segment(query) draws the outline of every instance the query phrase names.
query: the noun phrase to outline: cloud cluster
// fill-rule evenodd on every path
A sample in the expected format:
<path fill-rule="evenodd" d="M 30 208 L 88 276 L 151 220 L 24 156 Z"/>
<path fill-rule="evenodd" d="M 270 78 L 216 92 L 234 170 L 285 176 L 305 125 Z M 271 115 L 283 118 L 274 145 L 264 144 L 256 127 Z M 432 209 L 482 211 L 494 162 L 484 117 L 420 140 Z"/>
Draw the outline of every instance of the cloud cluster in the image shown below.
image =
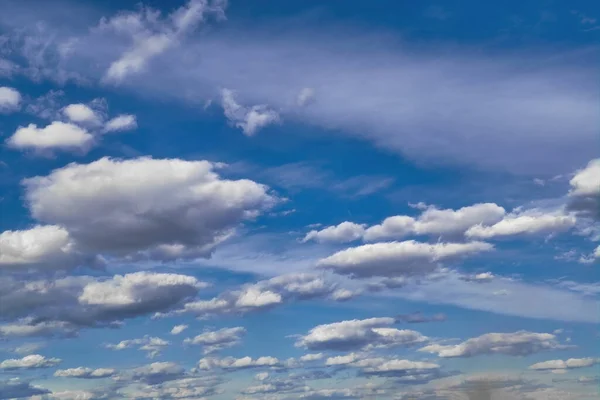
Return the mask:
<path fill-rule="evenodd" d="M 300 337 L 296 342 L 296 346 L 312 350 L 332 350 L 339 351 L 364 350 L 402 346 L 409 346 L 425 342 L 427 338 L 418 332 L 411 330 L 400 330 L 389 326 L 397 322 L 392 318 L 383 317 L 360 320 L 350 320 L 316 326 L 305 335 Z"/>
<path fill-rule="evenodd" d="M 77 152 L 84 154 L 97 143 L 101 134 L 105 133 L 131 130 L 137 128 L 137 120 L 134 115 L 126 114 L 119 115 L 106 121 L 105 102 L 101 99 L 96 99 L 89 104 L 79 103 L 70 104 L 58 111 L 44 108 L 49 106 L 31 104 L 34 113 L 50 114 L 54 118 L 58 119 L 45 126 L 38 127 L 37 123 L 18 127 L 12 136 L 6 140 L 7 145 L 13 148 L 21 150 L 33 150 L 34 152 L 51 154 L 56 150 Z M 48 107 L 55 107 L 54 102 Z M 38 110 L 39 106 L 43 108 Z"/>
<path fill-rule="evenodd" d="M 220 178 L 213 170 L 220 165 L 204 161 L 187 161 L 176 159 L 153 159 L 148 157 L 126 160 L 118 160 L 105 157 L 89 164 L 71 164 L 53 171 L 48 176 L 40 176 L 24 180 L 27 204 L 34 218 L 55 228 L 39 227 L 33 232 L 20 232 L 21 236 L 37 233 L 58 236 L 61 240 L 60 252 L 72 242 L 79 251 L 137 260 L 144 259 L 168 260 L 209 256 L 216 245 L 231 235 L 237 225 L 258 215 L 276 202 L 266 187 L 250 180 L 228 180 Z M 38 253 L 56 253 L 58 239 L 48 240 L 49 249 L 39 248 Z M 16 253 L 12 258 L 26 258 Z M 13 253 L 20 249 L 13 244 Z"/>
<path fill-rule="evenodd" d="M 359 277 L 402 277 L 423 275 L 435 271 L 440 262 L 493 250 L 494 246 L 487 243 L 476 241 L 464 243 L 426 243 L 411 240 L 400 242 L 386 242 L 363 245 L 346 249 L 318 261 L 317 265 L 322 268 L 329 269 L 337 273 Z"/>
<path fill-rule="evenodd" d="M 531 365 L 528 369 L 534 370 L 538 370 L 542 371 L 549 370 L 555 372 L 563 372 L 569 369 L 586 368 L 600 363 L 600 359 L 596 358 L 570 358 L 572 359 L 562 360 L 559 359 L 555 360 L 551 360 L 538 363 Z"/>
<path fill-rule="evenodd" d="M 469 339 L 457 345 L 449 345 L 431 344 L 418 350 L 421 351 L 436 354 L 440 357 L 444 358 L 461 357 L 470 357 L 487 354 L 502 354 L 516 356 L 524 356 L 544 351 L 557 350 L 568 348 L 568 346 L 559 343 L 554 334 L 529 332 L 525 331 L 520 331 L 512 333 L 490 333 L 474 338 Z"/>
<path fill-rule="evenodd" d="M 78 368 L 73 368 L 61 370 L 57 370 L 54 374 L 55 377 L 75 378 L 84 379 L 99 379 L 106 378 L 114 376 L 118 372 L 114 369 L 110 368 L 103 368 L 93 369 L 85 367 L 76 367 Z"/>
<path fill-rule="evenodd" d="M 116 344 L 109 344 L 105 345 L 106 348 L 114 350 L 122 350 L 138 346 L 139 350 L 148 352 L 147 353 L 148 358 L 154 358 L 159 355 L 164 348 L 171 343 L 158 337 L 152 337 L 147 335 L 142 338 L 134 339 L 124 340 Z"/>
<path fill-rule="evenodd" d="M 136 272 L 106 279 L 94 278 L 85 276 L 60 278 L 51 280 L 24 280 L 8 277 L 0 278 L 0 286 L 3 290 L 0 296 L 0 313 L 6 318 L 11 318 L 13 322 L 0 325 L 0 336 L 29 336 L 74 334 L 81 327 L 108 326 L 121 320 L 161 312 L 166 312 L 181 305 L 195 295 L 205 284 L 190 276 L 166 273 Z"/>
<path fill-rule="evenodd" d="M 241 343 L 241 337 L 246 334 L 246 329 L 242 327 L 235 327 L 233 328 L 225 328 L 214 331 L 208 331 L 196 336 L 193 338 L 186 338 L 183 343 L 194 345 L 199 345 L 203 346 L 203 354 L 208 354 L 232 347 Z"/>
<path fill-rule="evenodd" d="M 24 357 L 20 359 L 7 359 L 1 362 L 0 363 L 0 370 L 4 370 L 11 371 L 9 370 L 30 369 L 49 368 L 58 364 L 62 361 L 57 358 L 47 358 L 41 355 L 37 354 L 32 354 Z"/>
<path fill-rule="evenodd" d="M 256 368 L 267 368 L 281 366 L 282 364 L 280 360 L 274 357 L 267 356 L 265 357 L 261 357 L 254 359 L 250 357 L 235 358 L 231 357 L 221 358 L 223 359 L 215 358 L 202 358 L 198 363 L 198 368 L 202 370 L 211 370 L 216 368 L 220 369 L 229 370 Z"/>

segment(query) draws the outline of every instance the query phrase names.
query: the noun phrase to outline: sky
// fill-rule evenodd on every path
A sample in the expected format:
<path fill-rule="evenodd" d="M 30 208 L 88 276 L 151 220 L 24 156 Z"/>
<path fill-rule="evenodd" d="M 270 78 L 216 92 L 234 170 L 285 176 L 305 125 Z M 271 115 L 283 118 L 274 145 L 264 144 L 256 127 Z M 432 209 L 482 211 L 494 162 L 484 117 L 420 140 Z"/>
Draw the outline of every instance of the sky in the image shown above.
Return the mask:
<path fill-rule="evenodd" d="M 0 399 L 47 400 L 227 400 L 357 399 L 406 400 L 586 400 L 598 398 L 600 355 L 598 349 L 600 313 L 600 100 L 598 82 L 600 7 L 594 1 L 411 1 L 138 0 L 0 0 Z"/>

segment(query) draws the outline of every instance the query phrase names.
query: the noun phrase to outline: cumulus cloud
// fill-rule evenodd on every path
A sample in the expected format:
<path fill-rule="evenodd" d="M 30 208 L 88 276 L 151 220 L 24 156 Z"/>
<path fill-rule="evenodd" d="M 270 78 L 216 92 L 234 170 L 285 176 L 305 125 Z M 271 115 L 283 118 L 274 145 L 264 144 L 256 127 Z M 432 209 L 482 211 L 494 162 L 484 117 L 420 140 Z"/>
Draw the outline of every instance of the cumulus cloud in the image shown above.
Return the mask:
<path fill-rule="evenodd" d="M 393 318 L 372 318 L 363 320 L 351 320 L 321 325 L 314 327 L 305 335 L 300 337 L 296 342 L 296 346 L 306 348 L 310 350 L 330 350 L 345 351 L 363 349 L 384 348 L 398 346 L 408 346 L 424 342 L 428 339 L 418 332 L 410 330 L 399 330 L 397 329 L 388 327 L 396 322 Z"/>
<path fill-rule="evenodd" d="M 533 209 L 520 212 L 514 212 L 507 215 L 500 221 L 495 224 L 488 226 L 482 224 L 474 226 L 468 229 L 465 235 L 470 238 L 481 239 L 488 239 L 496 237 L 524 234 L 549 233 L 562 232 L 572 228 L 576 222 L 575 216 L 565 214 L 561 212 L 546 212 L 542 210 Z"/>
<path fill-rule="evenodd" d="M 92 257 L 88 257 L 80 253 L 77 249 L 67 230 L 57 225 L 39 225 L 26 230 L 14 231 L 5 231 L 0 234 L 0 267 L 27 267 L 50 268 L 67 268 L 85 262 L 93 264 L 99 261 Z"/>
<path fill-rule="evenodd" d="M 160 354 L 162 350 L 171 343 L 158 337 L 152 337 L 147 335 L 142 338 L 134 339 L 124 340 L 116 344 L 109 344 L 105 345 L 106 348 L 114 350 L 122 350 L 131 348 L 137 346 L 139 350 L 147 352 L 148 358 L 154 358 Z"/>
<path fill-rule="evenodd" d="M 89 164 L 71 164 L 53 171 L 47 176 L 40 176 L 24 180 L 27 202 L 33 218 L 65 228 L 79 246 L 87 251 L 100 252 L 132 259 L 146 259 L 169 260 L 180 258 L 208 257 L 216 245 L 232 234 L 238 224 L 257 215 L 274 204 L 275 198 L 267 193 L 266 187 L 249 180 L 222 180 L 214 171 L 219 165 L 204 161 L 187 161 L 176 159 L 154 159 L 146 157 L 128 160 L 114 160 L 106 157 Z"/>
<path fill-rule="evenodd" d="M 402 242 L 389 242 L 370 244 L 355 247 L 340 251 L 326 258 L 319 260 L 317 265 L 322 268 L 330 269 L 337 273 L 350 275 L 358 277 L 372 277 L 376 276 L 387 277 L 415 276 L 433 272 L 437 267 L 439 262 L 459 257 L 490 251 L 495 248 L 490 244 L 476 241 L 464 243 L 422 243 L 411 240 Z"/>
<path fill-rule="evenodd" d="M 598 219 L 600 218 L 600 183 L 600 159 L 593 159 L 583 168 L 577 171 L 569 182 L 570 186 L 570 190 L 568 194 L 568 209 L 574 211 L 583 216 Z"/>
<path fill-rule="evenodd" d="M 177 335 L 181 333 L 188 328 L 188 325 L 177 325 L 173 327 L 170 332 L 173 335 Z"/>
<path fill-rule="evenodd" d="M 551 360 L 538 363 L 531 365 L 528 369 L 537 370 L 542 370 L 561 371 L 569 369 L 586 368 L 600 363 L 600 359 L 596 358 L 570 358 L 572 359 L 562 360 L 559 359 L 555 360 Z"/>
<path fill-rule="evenodd" d="M 184 312 L 189 312 L 201 316 L 205 316 L 235 313 L 242 313 L 267 309 L 295 299 L 301 300 L 326 297 L 334 294 L 338 287 L 326 279 L 323 275 L 308 273 L 293 273 L 279 276 L 252 284 L 243 286 L 241 289 L 229 291 L 209 300 L 200 300 L 187 303 L 184 308 Z"/>
<path fill-rule="evenodd" d="M 221 90 L 221 103 L 226 117 L 233 125 L 241 129 L 244 134 L 248 136 L 252 136 L 265 127 L 272 124 L 280 122 L 279 114 L 265 105 L 257 105 L 250 107 L 243 106 L 237 103 L 234 92 L 228 89 Z"/>
<path fill-rule="evenodd" d="M 55 377 L 75 378 L 86 379 L 99 379 L 106 378 L 114 376 L 118 372 L 114 369 L 108 368 L 102 368 L 94 369 L 83 367 L 76 367 L 78 368 L 73 368 L 61 370 L 57 370 L 54 374 Z"/>
<path fill-rule="evenodd" d="M 184 369 L 176 363 L 170 362 L 155 362 L 150 364 L 135 368 L 129 372 L 129 374 L 133 380 L 141 381 L 151 385 L 160 384 L 164 382 L 184 378 Z"/>
<path fill-rule="evenodd" d="M 13 322 L 0 325 L 0 336 L 40 336 L 71 335 L 83 327 L 111 326 L 124 319 L 160 312 L 168 312 L 194 297 L 205 284 L 190 276 L 166 273 L 138 272 L 133 274 L 118 275 L 108 278 L 96 278 L 85 276 L 58 278 L 50 280 L 25 280 L 9 277 L 0 278 L 0 314 L 7 318 L 11 318 Z"/>
<path fill-rule="evenodd" d="M 342 243 L 354 241 L 360 239 L 364 234 L 366 224 L 357 224 L 347 221 L 335 226 L 331 226 L 321 230 L 312 230 L 304 237 L 302 241 L 305 242 L 313 240 L 320 242 L 335 242 Z"/>
<path fill-rule="evenodd" d="M 71 104 L 65 107 L 63 110 L 64 115 L 72 122 L 78 124 L 88 125 L 95 126 L 101 124 L 102 116 L 86 104 L 79 103 L 77 104 Z"/>
<path fill-rule="evenodd" d="M 222 0 L 189 0 L 187 4 L 176 10 L 166 18 L 161 19 L 159 13 L 148 8 L 144 8 L 139 12 L 122 13 L 112 18 L 102 20 L 98 29 L 115 33 L 121 37 L 125 37 L 131 42 L 130 46 L 116 61 L 112 62 L 105 74 L 105 81 L 115 83 L 119 83 L 129 76 L 143 71 L 149 61 L 178 44 L 183 37 L 196 29 L 200 22 L 204 21 L 206 14 L 214 14 L 220 17 L 224 17 L 224 9 L 227 3 Z"/>
<path fill-rule="evenodd" d="M 47 358 L 41 355 L 37 354 L 32 354 L 24 357 L 20 359 L 7 359 L 1 362 L 0 363 L 0 370 L 34 369 L 45 368 L 53 367 L 62 361 L 57 358 Z"/>
<path fill-rule="evenodd" d="M 484 224 L 494 223 L 502 219 L 505 213 L 505 209 L 493 203 L 481 203 L 455 210 L 449 209 L 439 209 L 434 206 L 424 206 L 422 214 L 418 217 L 414 218 L 407 216 L 395 216 L 387 218 L 379 225 L 375 225 L 367 229 L 364 236 L 365 240 L 370 241 L 374 241 L 384 239 L 397 239 L 411 234 L 420 235 L 452 235 L 463 233 L 474 225 L 483 223 Z"/>
<path fill-rule="evenodd" d="M 16 89 L 9 87 L 2 86 L 0 89 L 0 113 L 6 113 L 14 111 L 20 108 L 22 96 Z"/>
<path fill-rule="evenodd" d="M 202 370 L 211 370 L 217 368 L 228 370 L 256 368 L 261 368 L 276 367 L 281 365 L 281 361 L 274 357 L 267 356 L 265 357 L 261 357 L 254 359 L 250 357 L 243 357 L 238 359 L 231 357 L 221 358 L 223 359 L 215 358 L 203 358 L 198 363 L 198 367 Z"/>
<path fill-rule="evenodd" d="M 35 124 L 30 124 L 25 127 L 19 127 L 11 137 L 7 139 L 6 144 L 13 148 L 24 150 L 30 149 L 36 151 L 69 150 L 76 150 L 84 152 L 88 150 L 92 144 L 94 136 L 85 129 L 76 125 L 59 121 L 55 121 L 48 125 L 40 128 Z"/>
<path fill-rule="evenodd" d="M 469 339 L 457 345 L 448 345 L 432 344 L 419 349 L 419 351 L 433 353 L 443 358 L 458 357 L 470 357 L 487 354 L 502 354 L 516 356 L 523 356 L 545 351 L 564 349 L 568 347 L 559 343 L 554 334 L 529 332 L 525 331 L 520 331 L 512 333 L 490 333 L 474 338 Z"/>
<path fill-rule="evenodd" d="M 185 338 L 184 343 L 188 344 L 203 346 L 203 350 L 204 354 L 208 354 L 238 345 L 241 343 L 241 339 L 246 333 L 246 329 L 242 327 L 236 327 L 232 328 L 225 328 L 214 331 L 208 331 L 196 336 L 193 338 Z"/>
<path fill-rule="evenodd" d="M 123 131 L 132 130 L 137 127 L 137 120 L 135 115 L 127 114 L 123 114 L 125 115 L 120 115 L 111 119 L 107 121 L 104 127 L 104 132 L 119 132 Z"/>

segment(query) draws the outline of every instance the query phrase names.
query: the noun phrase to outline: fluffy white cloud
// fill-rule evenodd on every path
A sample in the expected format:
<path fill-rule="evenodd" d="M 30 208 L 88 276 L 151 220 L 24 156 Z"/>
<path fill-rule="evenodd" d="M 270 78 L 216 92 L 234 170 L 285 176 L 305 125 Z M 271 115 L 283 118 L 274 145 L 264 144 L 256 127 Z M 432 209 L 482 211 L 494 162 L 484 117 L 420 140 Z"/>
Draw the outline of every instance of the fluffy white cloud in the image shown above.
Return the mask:
<path fill-rule="evenodd" d="M 479 224 L 493 224 L 501 220 L 505 214 L 505 209 L 493 203 L 480 203 L 455 210 L 449 209 L 439 209 L 434 206 L 421 205 L 422 214 L 417 217 L 402 215 L 388 217 L 381 224 L 369 226 L 346 221 L 336 226 L 327 227 L 321 230 L 312 230 L 304 237 L 303 242 L 311 240 L 322 242 L 348 242 L 360 239 L 371 242 L 382 240 L 397 239 L 412 235 L 458 235 L 462 234 L 472 227 Z"/>
<path fill-rule="evenodd" d="M 183 343 L 195 345 L 202 345 L 204 354 L 208 354 L 240 344 L 242 336 L 246 334 L 246 330 L 242 327 L 235 327 L 233 328 L 225 328 L 214 331 L 208 331 L 196 336 L 193 338 L 186 338 Z"/>
<path fill-rule="evenodd" d="M 59 121 L 55 121 L 50 124 L 40 129 L 36 124 L 30 124 L 25 127 L 19 127 L 11 137 L 7 139 L 6 143 L 11 147 L 18 149 L 31 149 L 39 151 L 60 149 L 86 151 L 91 145 L 94 139 L 93 135 L 83 128 L 73 124 Z"/>
<path fill-rule="evenodd" d="M 272 291 L 268 290 L 261 290 L 255 287 L 250 287 L 242 292 L 236 301 L 235 306 L 239 308 L 260 308 L 278 304 L 282 303 L 283 300 L 281 295 Z"/>
<path fill-rule="evenodd" d="M 119 132 L 123 131 L 132 130 L 137 127 L 137 120 L 135 116 L 128 114 L 120 115 L 111 119 L 107 121 L 104 127 L 104 132 Z"/>
<path fill-rule="evenodd" d="M 245 107 L 237 103 L 234 92 L 228 89 L 223 89 L 221 93 L 221 103 L 223 107 L 225 115 L 230 122 L 242 130 L 245 135 L 252 136 L 261 129 L 269 125 L 280 122 L 279 114 L 274 110 L 270 109 L 265 105 L 257 105 L 250 107 Z"/>
<path fill-rule="evenodd" d="M 179 274 L 144 272 L 119 275 L 108 278 L 95 278 L 87 276 L 68 277 L 51 279 L 27 280 L 6 277 L 0 278 L 0 315 L 6 318 L 10 318 L 14 321 L 0 326 L 0 336 L 43 336 L 69 335 L 84 327 L 112 326 L 121 320 L 159 312 L 169 312 L 191 298 L 196 296 L 200 288 L 206 285 L 193 277 Z"/>
<path fill-rule="evenodd" d="M 21 100 L 21 95 L 16 89 L 2 86 L 0 89 L 0 113 L 5 112 L 9 112 L 17 110 L 20 108 Z"/>
<path fill-rule="evenodd" d="M 322 359 L 324 355 L 322 354 L 324 353 L 312 353 L 310 354 L 306 354 L 300 357 L 300 361 L 304 362 L 308 362 L 315 361 Z"/>
<path fill-rule="evenodd" d="M 207 14 L 215 14 L 219 17 L 223 17 L 226 1 L 220 0 L 189 0 L 187 4 L 179 8 L 164 19 L 159 19 L 159 14 L 150 9 L 146 8 L 139 12 L 122 13 L 110 19 L 102 19 L 99 29 L 113 32 L 119 35 L 124 36 L 131 40 L 131 47 L 122 54 L 118 60 L 112 62 L 105 75 L 105 81 L 119 83 L 129 76 L 143 71 L 150 60 L 158 56 L 179 43 L 182 37 L 194 30 Z"/>
<path fill-rule="evenodd" d="M 500 221 L 495 224 L 488 226 L 482 224 L 471 227 L 465 234 L 468 238 L 487 239 L 500 236 L 509 236 L 523 234 L 550 233 L 561 232 L 569 229 L 575 225 L 577 219 L 572 215 L 567 215 L 561 212 L 546 212 L 534 209 L 521 212 L 516 212 L 508 214 Z"/>
<path fill-rule="evenodd" d="M 412 345 L 426 341 L 428 339 L 418 332 L 410 330 L 401 330 L 387 327 L 395 323 L 394 318 L 372 318 L 363 320 L 350 320 L 316 326 L 309 331 L 307 335 L 300 337 L 296 343 L 296 347 L 303 347 L 312 350 L 334 350 L 345 351 L 357 349 L 368 349 L 388 347 Z"/>
<path fill-rule="evenodd" d="M 336 292 L 336 285 L 328 281 L 321 275 L 309 273 L 293 273 L 279 276 L 253 284 L 244 286 L 239 290 L 228 291 L 210 300 L 202 300 L 186 303 L 184 311 L 193 313 L 200 316 L 204 316 L 263 310 L 295 299 L 302 300 L 329 296 Z"/>
<path fill-rule="evenodd" d="M 170 332 L 173 335 L 177 335 L 181 333 L 188 328 L 188 325 L 177 325 L 173 327 Z"/>
<path fill-rule="evenodd" d="M 5 231 L 0 234 L 0 267 L 28 267 L 67 268 L 83 261 L 93 262 L 94 261 L 81 255 L 77 250 L 75 245 L 68 232 L 59 226 L 53 225 L 48 225 L 44 226 L 36 226 L 28 230 L 12 231 Z"/>
<path fill-rule="evenodd" d="M 589 162 L 586 167 L 576 172 L 570 182 L 571 189 L 568 194 L 569 203 L 568 208 L 584 216 L 588 216 L 596 219 L 600 219 L 600 183 L 600 159 L 594 159 Z"/>
<path fill-rule="evenodd" d="M 420 216 L 416 218 L 405 216 L 394 216 L 386 218 L 381 224 L 370 227 L 365 231 L 364 239 L 368 241 L 374 241 L 384 239 L 395 239 L 404 237 L 408 235 L 449 235 L 462 234 L 471 227 L 477 224 L 487 224 L 494 223 L 502 219 L 505 213 L 505 209 L 493 203 L 481 203 L 455 210 L 449 209 L 439 209 L 433 206 L 426 206 L 420 207 L 424 210 Z"/>
<path fill-rule="evenodd" d="M 168 346 L 171 343 L 169 342 L 157 337 L 152 337 L 147 335 L 142 338 L 134 339 L 124 340 L 116 344 L 108 344 L 104 347 L 114 350 L 122 350 L 131 348 L 135 346 L 139 346 L 139 350 L 147 352 L 148 358 L 153 358 L 159 355 L 164 348 Z"/>
<path fill-rule="evenodd" d="M 48 176 L 40 176 L 24 180 L 27 202 L 32 214 L 36 219 L 64 227 L 81 248 L 91 251 L 108 253 L 131 258 L 168 260 L 180 258 L 208 256 L 216 245 L 230 235 L 239 223 L 253 217 L 274 204 L 275 198 L 269 195 L 266 187 L 249 180 L 222 180 L 213 170 L 220 165 L 204 161 L 187 161 L 176 159 L 164 159 L 140 158 L 129 160 L 118 160 L 103 158 L 89 164 L 70 164 L 54 171 Z"/>
<path fill-rule="evenodd" d="M 335 242 L 342 243 L 349 242 L 360 239 L 364 234 L 366 224 L 357 224 L 347 221 L 335 226 L 331 226 L 321 230 L 311 230 L 303 239 L 303 243 L 312 240 L 320 242 Z"/>
<path fill-rule="evenodd" d="M 323 259 L 319 260 L 317 265 L 322 268 L 330 269 L 338 273 L 352 275 L 359 277 L 370 277 L 374 276 L 391 277 L 412 276 L 425 274 L 435 270 L 439 262 L 449 259 L 493 250 L 495 248 L 490 244 L 476 241 L 464 243 L 423 243 L 410 240 L 411 241 L 368 244 L 343 250 Z"/>
<path fill-rule="evenodd" d="M 57 370 L 54 374 L 55 377 L 77 378 L 86 379 L 99 379 L 104 378 L 111 377 L 115 375 L 117 371 L 114 369 L 106 368 L 102 368 L 94 369 L 83 367 L 76 367 L 78 368 L 73 368 L 61 370 Z"/>
<path fill-rule="evenodd" d="M 138 380 L 147 383 L 151 385 L 160 384 L 164 382 L 181 378 L 184 376 L 184 369 L 176 363 L 170 362 L 155 362 L 150 364 L 138 367 L 130 371 L 130 374 L 133 380 Z"/>
<path fill-rule="evenodd" d="M 102 118 L 97 112 L 87 105 L 78 103 L 80 104 L 71 104 L 65 107 L 63 110 L 64 115 L 71 121 L 75 123 L 91 125 L 100 125 Z"/>
<path fill-rule="evenodd" d="M 214 358 L 204 358 L 199 361 L 198 367 L 203 370 L 209 370 L 217 368 L 226 369 L 239 369 L 280 366 L 281 362 L 276 358 L 267 356 L 268 357 L 260 357 L 256 359 L 249 357 L 245 357 L 237 359 L 232 357 L 227 357 L 222 359 Z"/>
<path fill-rule="evenodd" d="M 440 357 L 469 357 L 486 354 L 503 354 L 517 356 L 523 356 L 545 351 L 563 349 L 568 347 L 559 343 L 554 334 L 521 331 L 512 333 L 490 333 L 474 338 L 469 339 L 457 345 L 445 345 L 433 344 L 423 347 L 419 351 L 432 353 L 436 354 Z"/>
<path fill-rule="evenodd" d="M 6 370 L 29 369 L 48 368 L 56 365 L 62 361 L 57 358 L 47 358 L 41 355 L 33 354 L 24 357 L 20 359 L 8 359 L 0 362 L 0 369 Z"/>
<path fill-rule="evenodd" d="M 600 359 L 596 358 L 572 358 L 565 360 L 551 360 L 534 364 L 529 367 L 530 369 L 535 370 L 561 370 L 581 368 L 589 367 L 594 365 L 600 363 Z"/>

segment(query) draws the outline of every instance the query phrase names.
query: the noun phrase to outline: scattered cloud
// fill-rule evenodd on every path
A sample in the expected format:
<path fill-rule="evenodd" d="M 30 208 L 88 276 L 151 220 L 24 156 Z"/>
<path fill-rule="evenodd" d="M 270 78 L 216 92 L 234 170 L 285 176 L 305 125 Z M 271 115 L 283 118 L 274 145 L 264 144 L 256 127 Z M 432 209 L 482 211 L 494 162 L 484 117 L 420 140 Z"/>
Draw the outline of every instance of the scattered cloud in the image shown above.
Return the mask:
<path fill-rule="evenodd" d="M 78 368 L 73 368 L 61 370 L 57 370 L 54 374 L 55 377 L 73 378 L 86 379 L 99 379 L 106 378 L 114 376 L 118 372 L 114 369 L 108 368 L 102 368 L 94 369 L 83 367 L 76 367 Z"/>
<path fill-rule="evenodd" d="M 565 349 L 569 346 L 558 343 L 555 334 L 520 331 L 513 333 L 491 333 L 485 334 L 476 338 L 469 339 L 457 345 L 449 345 L 431 344 L 420 349 L 419 351 L 433 353 L 443 358 L 460 357 L 470 357 L 487 354 L 502 354 L 516 356 L 525 356 L 545 351 Z"/>
<path fill-rule="evenodd" d="M 331 350 L 344 351 L 402 346 L 408 346 L 424 342 L 428 339 L 418 332 L 410 330 L 399 330 L 397 329 L 388 327 L 396 322 L 393 318 L 372 318 L 363 320 L 351 320 L 322 325 L 320 325 L 310 330 L 308 334 L 300 337 L 296 342 L 296 346 L 313 350 Z"/>
<path fill-rule="evenodd" d="M 11 137 L 7 139 L 6 143 L 13 148 L 23 150 L 33 150 L 39 152 L 57 150 L 77 150 L 83 152 L 87 152 L 92 144 L 95 137 L 85 129 L 73 124 L 56 121 L 48 125 L 40 128 L 35 124 L 30 124 L 25 127 L 19 127 Z"/>
<path fill-rule="evenodd" d="M 107 121 L 104 127 L 104 132 L 118 132 L 130 130 L 137 128 L 137 120 L 136 116 L 129 114 L 120 115 L 111 119 Z"/>
<path fill-rule="evenodd" d="M 57 358 L 47 358 L 41 355 L 37 354 L 32 354 L 24 357 L 20 359 L 7 359 L 1 362 L 0 363 L 0 370 L 36 369 L 41 368 L 47 368 L 52 367 L 60 363 L 62 361 Z"/>
<path fill-rule="evenodd" d="M 242 327 L 236 327 L 232 328 L 225 328 L 214 331 L 207 331 L 192 338 L 186 338 L 183 343 L 194 345 L 199 345 L 203 346 L 203 352 L 205 355 L 238 345 L 241 343 L 241 339 L 246 333 L 246 329 Z"/>
<path fill-rule="evenodd" d="M 0 86 L 0 113 L 7 113 L 12 112 L 18 110 L 21 106 L 22 97 L 20 93 L 15 89 L 10 87 Z"/>
<path fill-rule="evenodd" d="M 177 325 L 172 328 L 170 332 L 173 335 L 178 335 L 184 331 L 188 328 L 188 325 L 182 324 L 184 325 Z"/>
<path fill-rule="evenodd" d="M 250 107 L 245 107 L 237 103 L 234 92 L 228 89 L 221 90 L 221 103 L 223 107 L 225 115 L 230 122 L 235 126 L 241 129 L 244 134 L 248 136 L 253 136 L 260 130 L 267 126 L 281 121 L 279 114 L 265 105 L 257 105 Z"/>

